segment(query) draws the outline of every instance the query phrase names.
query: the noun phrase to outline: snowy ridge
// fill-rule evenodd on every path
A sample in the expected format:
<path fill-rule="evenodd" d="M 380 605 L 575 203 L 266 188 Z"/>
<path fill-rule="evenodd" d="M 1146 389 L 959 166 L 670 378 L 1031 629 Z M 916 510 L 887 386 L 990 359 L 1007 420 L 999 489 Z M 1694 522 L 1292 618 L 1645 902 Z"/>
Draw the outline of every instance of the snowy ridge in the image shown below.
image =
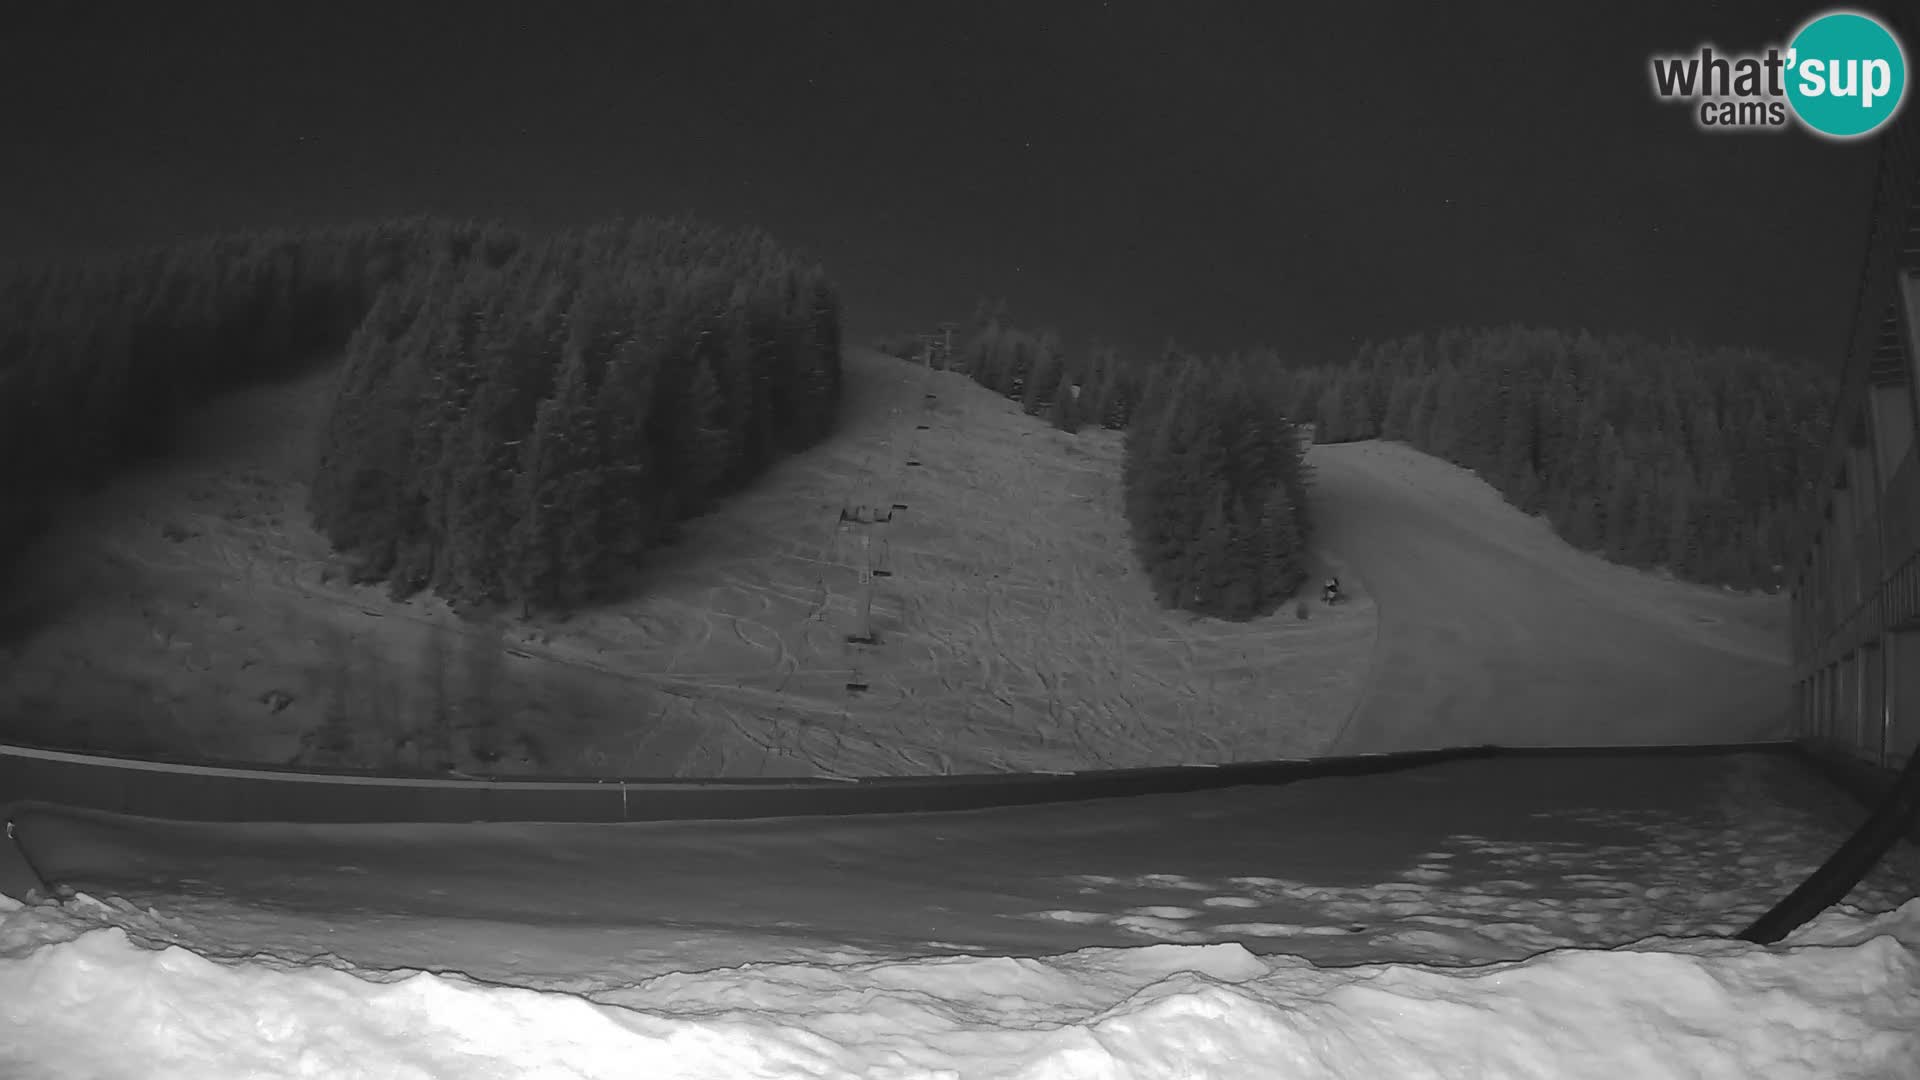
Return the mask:
<path fill-rule="evenodd" d="M 1448 821 L 1427 846 L 1367 870 L 1348 836 L 1320 831 L 1305 849 L 1240 850 L 1232 865 L 1268 864 L 1285 877 L 1193 878 L 1188 838 L 1147 856 L 1162 871 L 1137 880 L 1034 875 L 993 844 L 1002 879 L 931 897 L 976 914 L 919 906 L 847 860 L 886 836 L 909 835 L 870 856 L 891 878 L 914 873 L 903 857 L 968 818 L 660 824 L 529 833 L 528 846 L 558 854 L 533 905 L 556 917 L 504 922 L 527 873 L 505 847 L 454 842 L 469 826 L 183 826 L 118 818 L 84 826 L 58 877 L 125 882 L 88 889 L 62 903 L 0 904 L 0 1077 L 15 1078 L 442 1077 L 1276 1077 L 1912 1078 L 1920 1049 L 1920 866 L 1912 849 L 1897 850 L 1839 906 L 1772 947 L 1725 940 L 1830 852 L 1855 813 L 1834 791 L 1787 759 L 1750 754 L 1707 773 L 1670 756 L 1664 764 L 1546 762 L 1513 775 L 1527 790 L 1473 821 Z M 1441 812 L 1512 767 L 1473 760 L 1397 775 L 1179 798 L 1243 801 L 1250 816 L 1320 821 L 1371 786 Z M 1060 830 L 1076 813 L 1113 821 L 1142 848 L 1175 803 L 1130 799 L 1101 806 L 1000 811 L 975 821 L 1031 836 Z M 1036 866 L 1072 875 L 1093 845 L 1071 830 Z M 807 903 L 796 865 L 848 883 L 818 907 Z M 1024 953 L 1005 936 L 1024 927 L 1066 927 L 1057 946 Z M 412 897 L 445 905 L 396 904 L 379 886 L 413 866 Z M 1609 798 L 1690 788 L 1714 774 L 1691 804 Z M 699 883 L 693 849 L 712 852 L 726 889 Z M 837 935 L 821 920 L 842 913 L 849 891 L 870 898 Z M 1340 870 L 1295 860 L 1308 849 L 1340 854 Z M 890 942 L 872 932 L 893 912 L 906 936 Z M 768 899 L 737 895 L 744 864 Z M 1101 930 L 1142 947 L 1089 946 Z M 1608 772 L 1584 792 L 1563 780 Z M 771 840 L 793 833 L 788 857 Z M 1214 828 L 1250 836 L 1216 815 Z"/>
<path fill-rule="evenodd" d="M 1055 1080 L 1103 1077 L 1585 1077 L 1884 1078 L 1911 1076 L 1920 1047 L 1920 899 L 1884 915 L 1831 911 L 1774 948 L 1711 940 L 1650 939 L 1611 950 L 1561 949 L 1516 962 L 1453 970 L 1395 963 L 1328 969 L 1291 956 L 1257 956 L 1234 944 L 1087 950 L 1039 959 L 981 957 L 750 966 L 651 978 L 627 988 L 587 995 L 484 984 L 462 976 L 361 970 L 349 964 L 297 967 L 269 958 L 215 961 L 188 947 L 155 944 L 179 933 L 159 914 L 82 895 L 67 905 L 9 906 L 0 917 L 0 1074 L 27 1079 L 65 1077 L 216 1080 L 240 1076 L 425 1077 L 995 1077 Z"/>

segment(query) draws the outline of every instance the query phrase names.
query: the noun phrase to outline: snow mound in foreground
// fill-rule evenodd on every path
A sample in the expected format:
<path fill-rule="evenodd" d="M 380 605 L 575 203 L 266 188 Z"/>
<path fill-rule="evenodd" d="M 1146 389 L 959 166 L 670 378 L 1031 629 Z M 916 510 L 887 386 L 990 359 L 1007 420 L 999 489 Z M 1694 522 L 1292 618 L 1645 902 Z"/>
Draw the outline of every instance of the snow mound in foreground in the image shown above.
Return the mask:
<path fill-rule="evenodd" d="M 1920 1048 L 1920 898 L 1876 917 L 1848 907 L 1828 913 L 1775 948 L 1711 939 L 1651 939 L 1613 950 L 1556 950 L 1522 961 L 1456 969 L 1393 964 L 1324 969 L 1292 957 L 1257 956 L 1234 944 L 1087 950 L 1043 959 L 956 957 L 830 965 L 758 965 L 658 977 L 589 998 L 560 992 L 481 984 L 463 976 L 288 964 L 271 958 L 213 959 L 175 944 L 180 928 L 161 915 L 81 896 L 64 905 L 0 903 L 0 1076 L 159 1080 L 273 1076 L 420 1078 L 995 1077 L 1059 1080 L 1101 1077 L 1580 1077 L 1875 1078 L 1913 1076 Z"/>

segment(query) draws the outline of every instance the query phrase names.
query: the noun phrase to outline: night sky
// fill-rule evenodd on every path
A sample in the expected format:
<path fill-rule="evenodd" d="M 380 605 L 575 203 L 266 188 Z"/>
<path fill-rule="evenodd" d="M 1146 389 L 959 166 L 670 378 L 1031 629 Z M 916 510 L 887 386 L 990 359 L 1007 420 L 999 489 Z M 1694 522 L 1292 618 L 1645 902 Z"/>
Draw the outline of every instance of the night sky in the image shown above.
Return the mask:
<path fill-rule="evenodd" d="M 1764 48 L 1823 8 L 1783 2 L 1560 4 L 1012 3 L 700 3 L 214 4 L 175 4 L 12 4 L 0 34 L 0 108 L 8 147 L 0 173 L 0 253 L 19 256 L 102 250 L 219 230 L 429 211 L 537 226 L 676 212 L 761 227 L 825 260 L 842 285 L 854 339 L 968 315 L 980 293 L 1006 295 L 1018 323 L 1153 347 L 1169 336 L 1207 350 L 1266 344 L 1294 353 L 1344 359 L 1355 342 L 1446 325 L 1521 322 L 1688 337 L 1823 358 L 1841 347 L 1866 231 L 1874 148 L 1788 133 L 1709 135 L 1649 92 L 1648 52 Z"/>

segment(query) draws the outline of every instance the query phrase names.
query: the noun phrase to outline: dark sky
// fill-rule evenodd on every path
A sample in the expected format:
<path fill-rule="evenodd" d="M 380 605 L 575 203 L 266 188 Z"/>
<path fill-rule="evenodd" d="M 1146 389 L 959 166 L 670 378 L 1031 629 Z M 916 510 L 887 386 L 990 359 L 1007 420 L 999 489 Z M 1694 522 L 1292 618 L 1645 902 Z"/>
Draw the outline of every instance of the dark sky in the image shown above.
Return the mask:
<path fill-rule="evenodd" d="M 348 219 L 424 210 L 542 225 L 685 211 L 725 223 L 755 223 L 824 259 L 842 284 L 856 337 L 968 314 L 980 293 L 1007 295 L 1019 322 L 1153 346 L 1169 335 L 1206 350 L 1252 345 L 1344 358 L 1354 341 L 1445 325 L 1515 321 L 1681 336 L 1819 357 L 1840 347 L 1867 226 L 1873 147 L 1828 143 L 1797 132 L 1709 136 L 1649 93 L 1647 53 L 1775 44 L 1821 6 L 1778 2 L 1379 4 L 980 2 L 623 3 L 181 3 L 14 5 L 0 34 L 0 252 L 21 255 L 121 247 L 218 229 Z"/>

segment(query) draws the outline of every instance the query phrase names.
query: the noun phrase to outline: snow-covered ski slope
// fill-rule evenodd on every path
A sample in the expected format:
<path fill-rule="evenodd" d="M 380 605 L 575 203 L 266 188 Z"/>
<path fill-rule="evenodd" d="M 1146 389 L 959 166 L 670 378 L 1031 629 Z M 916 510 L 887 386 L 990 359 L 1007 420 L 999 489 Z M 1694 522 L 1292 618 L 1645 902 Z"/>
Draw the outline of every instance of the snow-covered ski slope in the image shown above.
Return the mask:
<path fill-rule="evenodd" d="M 1399 444 L 1372 441 L 1316 447 L 1312 453 L 1327 544 L 1360 575 L 1379 608 L 1379 633 L 1362 698 L 1331 751 L 1338 753 L 1378 752 L 1453 745 L 1647 745 L 1754 741 L 1787 735 L 1790 700 L 1784 599 L 1688 585 L 1612 564 L 1562 543 L 1543 520 L 1523 515 L 1478 477 Z"/>
<path fill-rule="evenodd" d="M 1915 1077 L 1920 1043 L 1920 859 L 1902 846 L 1835 911 L 1776 947 L 1725 940 L 1819 864 L 1864 812 L 1787 757 L 1753 754 L 1450 762 L 1400 774 L 954 814 L 597 826 L 189 824 L 73 811 L 33 811 L 20 831 L 44 871 L 83 895 L 0 914 L 0 1075 L 164 1078 L 249 1076 L 568 1077 Z M 1324 542 L 1381 620 L 1368 687 L 1336 747 L 1351 753 L 1496 741 L 1540 745 L 1733 741 L 1779 734 L 1784 670 L 1775 601 L 1689 588 L 1572 553 L 1469 476 L 1401 447 L 1317 446 Z"/>

